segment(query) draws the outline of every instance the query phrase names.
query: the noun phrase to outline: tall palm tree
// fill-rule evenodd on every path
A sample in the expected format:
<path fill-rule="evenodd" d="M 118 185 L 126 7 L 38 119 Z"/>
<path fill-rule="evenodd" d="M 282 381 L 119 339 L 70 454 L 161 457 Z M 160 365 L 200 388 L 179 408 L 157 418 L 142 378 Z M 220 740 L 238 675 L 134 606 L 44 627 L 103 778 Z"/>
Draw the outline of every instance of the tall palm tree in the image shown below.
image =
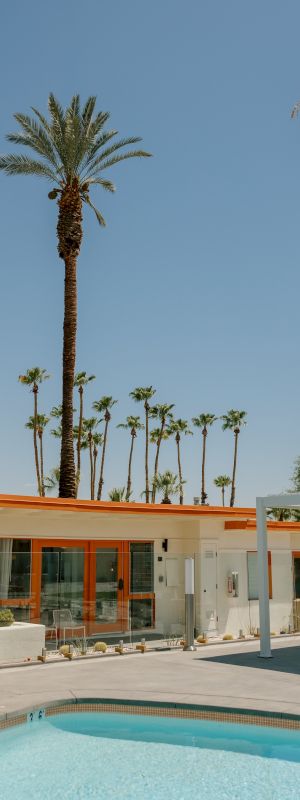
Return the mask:
<path fill-rule="evenodd" d="M 149 409 L 149 413 L 151 417 L 160 420 L 160 432 L 157 439 L 156 456 L 155 454 L 154 474 L 152 484 L 152 489 L 151 502 L 155 504 L 156 490 L 156 477 L 158 473 L 158 465 L 161 443 L 165 429 L 167 424 L 172 418 L 172 409 L 174 408 L 174 404 L 157 404 Z"/>
<path fill-rule="evenodd" d="M 0 169 L 11 175 L 35 175 L 51 181 L 53 187 L 48 195 L 51 200 L 57 200 L 59 209 L 57 229 L 59 257 L 63 259 L 65 266 L 62 403 L 63 407 L 59 496 L 75 498 L 76 494 L 76 484 L 73 433 L 73 395 L 76 353 L 77 308 L 77 262 L 82 240 L 82 210 L 84 202 L 93 209 L 100 225 L 104 226 L 105 222 L 101 212 L 96 209 L 90 198 L 90 188 L 99 185 L 104 189 L 112 192 L 115 188 L 111 181 L 103 177 L 104 170 L 125 159 L 151 155 L 142 150 L 130 150 L 123 153 L 124 147 L 140 142 L 140 137 L 131 137 L 110 143 L 117 134 L 116 130 L 103 130 L 110 115 L 106 112 L 95 113 L 96 97 L 89 97 L 81 109 L 79 95 L 75 95 L 65 110 L 51 92 L 48 102 L 49 116 L 48 120 L 40 111 L 32 107 L 33 117 L 18 113 L 14 115 L 20 128 L 20 132 L 7 135 L 8 142 L 30 148 L 38 158 L 20 154 L 7 154 L 0 157 Z"/>
<path fill-rule="evenodd" d="M 149 483 L 149 466 L 148 461 L 149 439 L 149 414 L 150 408 L 149 401 L 154 395 L 156 391 L 152 386 L 147 387 L 138 387 L 133 390 L 129 395 L 137 402 L 143 402 L 145 411 L 145 502 L 149 503 L 150 494 Z"/>
<path fill-rule="evenodd" d="M 94 458 L 93 454 L 94 444 L 94 435 L 98 435 L 96 429 L 100 421 L 100 420 L 95 417 L 92 417 L 87 419 L 83 419 L 82 424 L 82 429 L 83 437 L 81 434 L 81 440 L 85 446 L 84 438 L 86 438 L 88 445 L 90 460 L 90 486 L 91 500 L 94 500 L 94 489 L 95 485 L 94 466 Z M 79 436 L 79 429 L 76 435 Z"/>
<path fill-rule="evenodd" d="M 39 441 L 39 464 L 40 486 L 41 489 L 40 496 L 45 497 L 44 472 L 43 443 L 43 436 L 44 430 L 49 421 L 50 418 L 43 414 L 37 414 L 36 421 L 33 416 L 29 416 L 29 421 L 26 423 L 25 427 L 33 431 L 34 432 L 36 425 L 37 434 Z"/>
<path fill-rule="evenodd" d="M 121 488 L 114 487 L 109 493 L 109 499 L 113 502 L 123 502 L 125 498 L 125 487 L 119 487 Z"/>
<path fill-rule="evenodd" d="M 33 393 L 34 399 L 33 430 L 34 455 L 37 480 L 38 494 L 42 497 L 42 488 L 39 463 L 37 437 L 38 439 L 37 426 L 38 404 L 38 396 L 39 386 L 42 382 L 50 377 L 46 370 L 35 366 L 34 368 L 28 369 L 26 373 L 22 375 L 19 375 L 19 381 L 30 388 Z"/>
<path fill-rule="evenodd" d="M 203 441 L 202 454 L 202 467 L 201 474 L 202 472 L 201 491 L 201 504 L 205 504 L 207 499 L 207 494 L 205 490 L 205 473 L 206 451 L 206 440 L 208 431 L 208 427 L 212 426 L 217 419 L 217 417 L 213 414 L 207 413 L 203 413 L 193 418 L 192 421 L 194 425 L 202 430 Z"/>
<path fill-rule="evenodd" d="M 83 408 L 83 401 L 84 387 L 90 382 L 95 379 L 95 375 L 88 376 L 84 370 L 83 372 L 76 372 L 74 380 L 74 387 L 78 388 L 79 398 L 79 416 L 78 433 L 76 449 L 77 451 L 76 482 L 76 497 L 77 497 L 80 480 L 81 456 L 81 441 L 84 409 Z"/>
<path fill-rule="evenodd" d="M 114 405 L 119 401 L 113 400 L 112 396 L 104 396 L 99 399 L 101 400 L 93 402 L 93 409 L 98 413 L 103 415 L 104 420 L 105 424 L 104 429 L 104 437 L 101 460 L 99 481 L 97 495 L 97 500 L 101 501 L 102 492 L 104 481 L 104 466 L 106 451 L 108 432 L 108 426 L 111 419 L 111 410 Z"/>
<path fill-rule="evenodd" d="M 131 442 L 129 457 L 128 468 L 128 475 L 126 493 L 125 499 L 128 503 L 130 498 L 131 492 L 131 479 L 132 459 L 133 453 L 134 441 L 137 435 L 138 430 L 144 429 L 144 425 L 140 421 L 140 416 L 128 416 L 125 423 L 121 423 L 116 427 L 125 429 L 130 430 Z"/>
<path fill-rule="evenodd" d="M 181 506 L 183 503 L 183 483 L 181 461 L 180 447 L 181 435 L 193 435 L 189 427 L 188 421 L 187 421 L 180 418 L 176 420 L 171 420 L 170 424 L 167 430 L 169 431 L 170 435 L 174 435 L 176 443 L 177 449 L 178 470 L 179 482 L 179 501 Z"/>
<path fill-rule="evenodd" d="M 49 476 L 46 476 L 44 482 L 45 490 L 50 492 L 51 491 L 59 487 L 59 471 L 60 473 L 59 467 L 57 467 L 52 469 Z"/>
<path fill-rule="evenodd" d="M 231 479 L 229 476 L 225 475 L 221 475 L 214 479 L 214 483 L 216 487 L 221 488 L 222 500 L 222 504 L 224 508 L 225 505 L 225 488 L 231 484 Z"/>
<path fill-rule="evenodd" d="M 170 496 L 177 494 L 179 490 L 179 485 L 177 476 L 169 470 L 167 470 L 163 473 L 158 473 L 155 479 L 156 490 L 163 494 L 162 504 L 171 504 Z"/>
<path fill-rule="evenodd" d="M 234 434 L 234 452 L 233 467 L 231 488 L 230 507 L 234 507 L 236 488 L 235 482 L 236 474 L 237 460 L 238 438 L 241 427 L 247 424 L 246 417 L 248 412 L 232 409 L 230 409 L 227 414 L 220 416 L 223 421 L 222 430 L 231 430 Z"/>

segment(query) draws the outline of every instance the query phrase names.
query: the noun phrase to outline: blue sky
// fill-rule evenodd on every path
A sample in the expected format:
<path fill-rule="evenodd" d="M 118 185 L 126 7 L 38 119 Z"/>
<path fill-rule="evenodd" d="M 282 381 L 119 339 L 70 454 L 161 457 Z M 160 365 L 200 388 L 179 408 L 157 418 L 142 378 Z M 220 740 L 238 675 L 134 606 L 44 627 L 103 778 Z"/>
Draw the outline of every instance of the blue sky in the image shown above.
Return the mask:
<path fill-rule="evenodd" d="M 98 376 L 87 392 L 86 413 L 92 401 L 107 393 L 118 399 L 110 436 L 105 489 L 125 484 L 129 444 L 127 434 L 114 427 L 136 408 L 127 395 L 134 386 L 152 384 L 157 388 L 157 401 L 176 403 L 176 415 L 189 419 L 203 410 L 221 414 L 231 407 L 248 410 L 248 427 L 241 433 L 236 503 L 253 505 L 256 495 L 287 489 L 294 459 L 300 452 L 299 303 L 300 121 L 290 121 L 291 106 L 300 98 L 299 2 L 291 0 L 213 1 L 193 0 L 146 3 L 141 0 L 87 1 L 80 6 L 70 0 L 45 5 L 32 0 L 28 4 L 12 3 L 2 6 L 0 151 L 10 150 L 4 134 L 17 128 L 11 116 L 17 111 L 27 113 L 32 104 L 45 111 L 50 90 L 66 105 L 73 93 L 97 94 L 99 107 L 111 111 L 111 124 L 123 135 L 140 134 L 154 158 L 115 166 L 109 175 L 118 187 L 114 197 L 97 190 L 94 196 L 108 223 L 105 231 L 99 229 L 92 214 L 85 213 L 83 246 L 78 265 L 79 313 L 77 366 Z M 56 205 L 48 200 L 49 185 L 38 179 L 0 177 L 2 292 L 0 327 L 1 343 L 1 433 L 0 492 L 34 493 L 34 471 L 31 440 L 23 425 L 32 410 L 32 397 L 17 381 L 17 375 L 35 364 L 46 368 L 52 375 L 41 391 L 41 410 L 46 412 L 60 401 L 63 267 L 56 250 Z M 217 502 L 218 494 L 211 482 L 217 474 L 231 472 L 233 440 L 217 423 L 209 434 L 207 464 L 209 502 Z M 187 502 L 200 493 L 201 438 L 197 433 L 185 441 L 182 455 Z M 137 500 L 143 488 L 143 436 L 137 440 L 134 470 L 134 496 Z M 176 469 L 175 444 L 169 441 L 162 449 L 161 468 Z M 47 471 L 59 462 L 56 441 L 48 435 L 45 445 Z M 88 464 L 85 458 L 81 496 L 88 496 Z"/>

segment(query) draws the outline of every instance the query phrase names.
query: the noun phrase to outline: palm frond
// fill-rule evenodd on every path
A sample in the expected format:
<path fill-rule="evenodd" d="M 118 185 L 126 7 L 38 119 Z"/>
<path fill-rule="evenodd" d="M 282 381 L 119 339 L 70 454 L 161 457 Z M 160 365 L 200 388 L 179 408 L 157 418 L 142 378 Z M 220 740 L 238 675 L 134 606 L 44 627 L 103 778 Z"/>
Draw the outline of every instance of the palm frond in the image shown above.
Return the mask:
<path fill-rule="evenodd" d="M 90 164 L 89 169 L 87 174 L 93 171 L 100 164 L 108 158 L 113 155 L 113 153 L 126 146 L 137 143 L 137 142 L 141 141 L 141 137 L 132 137 L 128 138 L 125 138 L 119 141 L 102 151 L 98 157 L 94 159 L 94 161 Z M 102 142 L 97 149 L 101 146 L 103 146 Z M 114 132 L 116 135 L 117 131 Z"/>
<path fill-rule="evenodd" d="M 48 159 L 54 168 L 59 170 L 59 167 L 51 139 L 43 126 L 37 124 L 35 120 L 27 115 L 16 113 L 14 117 L 25 134 L 26 142 L 22 141 L 20 143 L 29 145 L 38 153 Z M 9 134 L 6 138 L 10 141 L 15 142 L 14 134 Z"/>
<path fill-rule="evenodd" d="M 57 183 L 59 179 L 56 173 L 45 164 L 40 161 L 37 161 L 22 154 L 19 155 L 15 154 L 8 154 L 0 157 L 0 170 L 4 170 L 8 175 L 34 175 L 47 178 Z"/>
<path fill-rule="evenodd" d="M 116 189 L 115 185 L 110 181 L 102 178 L 90 178 L 85 181 L 85 183 L 87 183 L 90 185 L 101 185 L 104 189 L 113 193 L 117 190 Z"/>
<path fill-rule="evenodd" d="M 105 227 L 106 225 L 104 218 L 101 213 L 93 204 L 88 196 L 89 195 L 84 195 L 84 202 L 86 202 L 93 210 L 100 225 L 100 226 Z"/>
<path fill-rule="evenodd" d="M 87 151 L 80 168 L 80 175 L 87 169 L 88 165 L 92 162 L 100 148 L 104 146 L 107 142 L 117 134 L 117 130 L 112 130 L 104 132 L 99 135 L 95 134 L 94 129 L 94 123 L 88 140 L 87 138 L 86 152 Z"/>

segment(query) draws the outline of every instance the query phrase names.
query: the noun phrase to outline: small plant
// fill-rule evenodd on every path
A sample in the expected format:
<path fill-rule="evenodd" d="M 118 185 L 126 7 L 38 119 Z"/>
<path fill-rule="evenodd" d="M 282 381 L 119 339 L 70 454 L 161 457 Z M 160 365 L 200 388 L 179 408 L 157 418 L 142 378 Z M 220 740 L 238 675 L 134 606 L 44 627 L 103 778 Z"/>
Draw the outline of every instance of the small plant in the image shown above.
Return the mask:
<path fill-rule="evenodd" d="M 7 608 L 8 609 L 4 608 L 5 609 L 0 610 L 0 627 L 6 627 L 11 626 L 14 622 L 14 616 L 11 610 Z"/>
<path fill-rule="evenodd" d="M 206 644 L 208 640 L 206 635 L 203 633 L 197 637 L 196 641 L 200 644 Z"/>
<path fill-rule="evenodd" d="M 96 652 L 100 652 L 105 653 L 107 649 L 107 645 L 105 642 L 99 641 L 95 643 L 94 647 L 94 651 Z"/>
<path fill-rule="evenodd" d="M 70 660 L 73 658 L 73 647 L 67 644 L 66 644 L 59 647 L 59 654 Z"/>
<path fill-rule="evenodd" d="M 223 641 L 230 641 L 234 639 L 233 635 L 229 633 L 228 634 L 224 634 L 223 637 Z"/>

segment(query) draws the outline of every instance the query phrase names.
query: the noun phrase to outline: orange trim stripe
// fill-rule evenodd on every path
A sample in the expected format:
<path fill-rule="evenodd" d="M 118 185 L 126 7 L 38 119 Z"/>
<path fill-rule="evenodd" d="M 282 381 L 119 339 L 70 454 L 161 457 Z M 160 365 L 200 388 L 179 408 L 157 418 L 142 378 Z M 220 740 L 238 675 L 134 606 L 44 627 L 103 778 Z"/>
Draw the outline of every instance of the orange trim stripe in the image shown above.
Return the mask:
<path fill-rule="evenodd" d="M 273 530 L 289 532 L 300 532 L 300 522 L 294 521 L 284 521 L 269 520 L 267 523 L 267 530 Z M 238 520 L 225 520 L 224 525 L 224 530 L 247 530 L 251 531 L 256 530 L 256 522 L 255 517 L 254 519 Z"/>
<path fill-rule="evenodd" d="M 118 503 L 107 501 L 97 501 L 57 498 L 45 498 L 30 496 L 8 495 L 0 495 L 0 508 L 16 508 L 35 509 L 84 512 L 139 514 L 141 513 L 171 516 L 177 515 L 182 516 L 216 516 L 235 517 L 240 516 L 255 517 L 255 508 L 229 508 L 216 506 L 172 505 L 136 503 Z"/>

